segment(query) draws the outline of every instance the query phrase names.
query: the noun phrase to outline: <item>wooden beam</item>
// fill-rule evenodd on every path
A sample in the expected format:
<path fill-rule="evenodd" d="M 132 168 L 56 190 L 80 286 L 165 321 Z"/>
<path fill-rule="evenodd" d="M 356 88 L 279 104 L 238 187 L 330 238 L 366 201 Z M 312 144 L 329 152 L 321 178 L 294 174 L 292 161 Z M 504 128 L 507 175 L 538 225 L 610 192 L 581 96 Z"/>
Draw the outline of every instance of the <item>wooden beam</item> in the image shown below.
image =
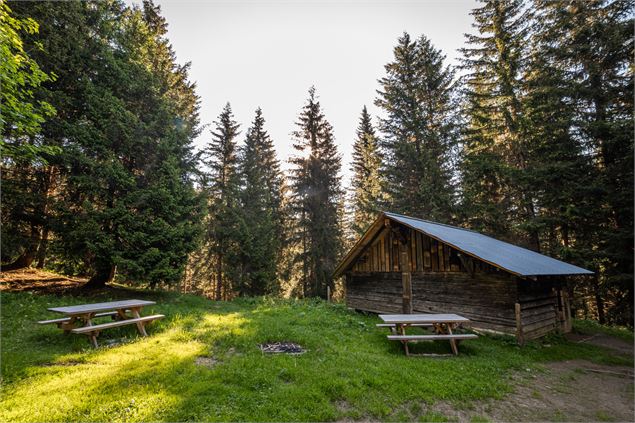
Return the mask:
<path fill-rule="evenodd" d="M 399 242 L 400 259 L 400 263 L 402 278 L 402 306 L 404 314 L 412 314 L 412 286 L 410 266 L 408 258 L 408 252 L 407 248 L 408 246 L 406 242 Z"/>
<path fill-rule="evenodd" d="M 520 303 L 515 303 L 515 308 L 516 330 L 516 334 L 517 342 L 520 346 L 524 345 L 524 338 L 522 320 L 521 311 L 521 307 Z"/>

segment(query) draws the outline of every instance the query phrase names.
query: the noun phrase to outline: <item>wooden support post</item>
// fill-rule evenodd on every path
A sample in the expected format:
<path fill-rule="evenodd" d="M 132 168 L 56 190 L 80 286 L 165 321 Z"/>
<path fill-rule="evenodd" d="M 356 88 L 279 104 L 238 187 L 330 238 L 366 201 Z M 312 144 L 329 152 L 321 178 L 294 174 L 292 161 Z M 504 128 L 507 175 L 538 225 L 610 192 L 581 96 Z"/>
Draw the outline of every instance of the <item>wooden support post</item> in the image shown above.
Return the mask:
<path fill-rule="evenodd" d="M 139 332 L 142 336 L 147 336 L 147 333 L 144 326 L 144 322 L 137 322 L 136 324 Z M 135 307 L 130 309 L 131 312 L 135 319 L 136 318 L 140 318 L 139 308 Z"/>
<path fill-rule="evenodd" d="M 406 244 L 399 242 L 400 254 L 400 265 L 402 276 L 402 286 L 403 292 L 402 296 L 403 306 L 403 314 L 412 314 L 412 288 L 410 267 L 408 258 L 408 254 Z"/>
<path fill-rule="evenodd" d="M 520 346 L 524 345 L 524 338 L 522 322 L 521 310 L 521 306 L 519 303 L 515 303 L 515 308 L 516 330 L 516 334 L 517 342 Z"/>
<path fill-rule="evenodd" d="M 330 302 L 331 298 L 331 291 L 330 286 L 327 285 L 327 302 Z"/>
<path fill-rule="evenodd" d="M 452 352 L 456 355 L 458 356 L 458 347 L 455 339 L 450 339 L 449 341 L 451 346 Z M 447 323 L 447 334 L 451 335 L 453 334 L 452 329 L 452 323 Z"/>

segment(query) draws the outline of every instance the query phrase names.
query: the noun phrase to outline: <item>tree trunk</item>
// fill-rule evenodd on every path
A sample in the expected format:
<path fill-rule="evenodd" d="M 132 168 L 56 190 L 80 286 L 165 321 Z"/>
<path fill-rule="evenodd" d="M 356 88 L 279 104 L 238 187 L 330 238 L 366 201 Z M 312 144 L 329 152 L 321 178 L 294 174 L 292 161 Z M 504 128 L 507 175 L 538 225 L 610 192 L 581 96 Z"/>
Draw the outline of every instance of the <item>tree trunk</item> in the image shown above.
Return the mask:
<path fill-rule="evenodd" d="M 108 282 L 112 281 L 115 274 L 116 266 L 112 264 L 107 265 L 97 266 L 96 272 L 82 288 L 85 289 L 97 289 L 104 288 Z"/>
<path fill-rule="evenodd" d="M 604 305 L 601 291 L 598 276 L 597 278 L 597 274 L 594 278 L 594 293 L 597 310 L 598 320 L 600 324 L 605 324 L 605 318 Z"/>
<path fill-rule="evenodd" d="M 48 243 L 49 232 L 49 228 L 45 226 L 45 228 L 42 232 L 42 234 L 39 245 L 37 253 L 37 261 L 36 268 L 41 269 L 44 267 L 47 249 Z"/>
<path fill-rule="evenodd" d="M 37 248 L 39 241 L 39 232 L 36 226 L 32 224 L 31 227 L 31 235 L 29 243 L 25 249 L 19 257 L 13 262 L 5 266 L 1 266 L 3 271 L 7 271 L 21 269 L 29 267 L 35 259 Z"/>
<path fill-rule="evenodd" d="M 222 300 L 222 264 L 223 256 L 220 252 L 217 256 L 216 275 L 216 292 L 215 297 L 216 301 L 218 301 Z"/>

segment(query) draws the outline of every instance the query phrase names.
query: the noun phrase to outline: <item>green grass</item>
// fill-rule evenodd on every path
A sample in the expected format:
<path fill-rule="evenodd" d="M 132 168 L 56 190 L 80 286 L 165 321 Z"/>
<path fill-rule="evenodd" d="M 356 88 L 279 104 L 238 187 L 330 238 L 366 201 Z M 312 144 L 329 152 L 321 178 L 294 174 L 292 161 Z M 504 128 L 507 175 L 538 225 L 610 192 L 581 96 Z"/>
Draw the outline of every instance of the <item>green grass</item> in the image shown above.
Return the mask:
<path fill-rule="evenodd" d="M 620 357 L 592 345 L 569 343 L 558 336 L 520 348 L 509 338 L 484 337 L 461 344 L 461 356 L 449 358 L 405 358 L 399 344 L 386 341 L 386 331 L 374 327 L 379 318 L 350 311 L 343 306 L 321 302 L 269 299 L 244 299 L 220 304 L 195 296 L 169 293 L 119 292 L 115 297 L 155 299 L 158 304 L 143 313 L 163 313 L 167 317 L 148 326 L 149 338 L 138 338 L 130 326 L 105 331 L 99 341 L 125 337 L 126 343 L 92 350 L 85 336 L 64 335 L 54 325 L 38 326 L 35 321 L 54 316 L 46 311 L 47 307 L 117 299 L 110 293 L 91 298 L 11 293 L 2 293 L 2 329 L 0 421 L 326 421 L 342 419 L 362 419 L 444 421 L 445 416 L 426 413 L 427 405 L 443 400 L 461 404 L 484 398 L 500 398 L 511 389 L 511 376 L 516 370 L 535 371 L 546 361 L 584 358 L 600 363 L 632 365 L 632 358 Z M 262 355 L 257 344 L 270 341 L 293 341 L 310 350 L 301 356 Z M 450 352 L 447 343 L 416 345 L 421 352 Z M 196 365 L 197 356 L 212 356 L 218 361 L 211 367 Z"/>
<path fill-rule="evenodd" d="M 632 328 L 617 326 L 609 326 L 601 325 L 595 321 L 587 320 L 574 320 L 573 325 L 574 330 L 582 334 L 590 334 L 601 333 L 618 338 L 630 343 L 634 343 L 634 333 Z"/>

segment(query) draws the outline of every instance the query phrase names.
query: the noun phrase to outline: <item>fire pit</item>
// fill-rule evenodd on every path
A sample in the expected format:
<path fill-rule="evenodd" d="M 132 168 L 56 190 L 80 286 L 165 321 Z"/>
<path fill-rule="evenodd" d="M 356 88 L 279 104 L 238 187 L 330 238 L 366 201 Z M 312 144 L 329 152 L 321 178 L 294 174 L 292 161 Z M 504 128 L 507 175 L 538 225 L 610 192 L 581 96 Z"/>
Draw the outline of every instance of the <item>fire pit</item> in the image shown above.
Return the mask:
<path fill-rule="evenodd" d="M 260 348 L 263 353 L 282 353 L 296 355 L 302 354 L 307 351 L 299 345 L 294 343 L 288 342 L 275 342 L 273 343 L 258 344 Z"/>

